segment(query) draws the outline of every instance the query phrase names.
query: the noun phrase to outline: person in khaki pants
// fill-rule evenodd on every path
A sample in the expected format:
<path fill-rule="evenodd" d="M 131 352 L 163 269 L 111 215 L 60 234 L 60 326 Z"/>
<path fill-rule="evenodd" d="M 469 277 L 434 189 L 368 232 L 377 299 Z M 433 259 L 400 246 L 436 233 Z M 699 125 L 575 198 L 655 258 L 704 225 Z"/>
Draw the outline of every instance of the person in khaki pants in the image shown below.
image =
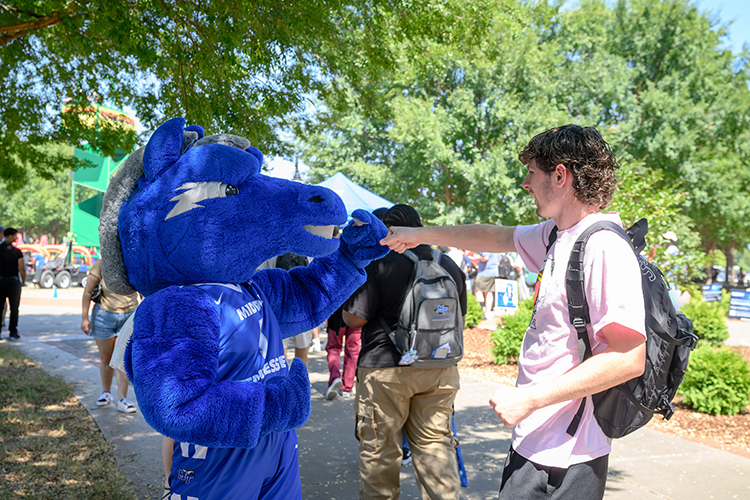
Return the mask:
<path fill-rule="evenodd" d="M 391 329 L 396 327 L 414 264 L 406 257 L 394 251 L 367 266 L 367 282 L 344 304 L 342 314 L 344 322 L 351 328 L 362 328 L 361 338 L 362 346 L 357 363 L 356 408 L 356 435 L 359 441 L 360 499 L 398 499 L 400 494 L 399 476 L 402 457 L 402 432 L 406 437 L 412 452 L 415 477 L 423 499 L 453 500 L 459 498 L 460 482 L 456 452 L 458 442 L 450 429 L 455 397 L 460 387 L 457 366 L 432 369 L 398 365 L 401 355 L 381 325 L 381 316 Z M 398 226 L 421 227 L 421 220 L 415 209 L 406 205 L 394 205 L 383 215 L 385 227 Z M 466 313 L 465 277 L 456 264 L 446 255 L 442 255 L 439 263 L 453 278 L 458 288 L 462 316 Z M 421 258 L 432 258 L 427 244 L 412 249 Z"/>

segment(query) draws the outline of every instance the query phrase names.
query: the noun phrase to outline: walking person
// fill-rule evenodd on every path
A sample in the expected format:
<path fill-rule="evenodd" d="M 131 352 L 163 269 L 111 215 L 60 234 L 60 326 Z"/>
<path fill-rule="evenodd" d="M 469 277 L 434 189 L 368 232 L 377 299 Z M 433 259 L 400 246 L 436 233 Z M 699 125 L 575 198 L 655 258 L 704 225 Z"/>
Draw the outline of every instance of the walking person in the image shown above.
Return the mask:
<path fill-rule="evenodd" d="M 459 498 L 460 480 L 456 450 L 458 443 L 451 429 L 454 399 L 460 386 L 458 370 L 455 365 L 438 368 L 418 368 L 400 365 L 402 355 L 391 340 L 383 324 L 392 330 L 396 328 L 415 264 L 405 256 L 392 252 L 381 259 L 371 263 L 366 267 L 367 281 L 343 306 L 343 320 L 350 328 L 362 328 L 362 347 L 358 361 L 355 406 L 357 419 L 355 432 L 359 443 L 360 469 L 360 499 L 397 499 L 400 494 L 400 467 L 405 454 L 402 445 L 404 433 L 409 444 L 415 476 L 422 498 L 448 500 Z M 385 226 L 421 227 L 421 218 L 413 207 L 406 205 L 394 205 L 382 216 Z M 439 254 L 438 264 L 450 275 L 456 286 L 461 316 L 466 314 L 465 276 L 447 255 Z M 412 250 L 420 260 L 433 260 L 431 249 L 424 244 Z"/>
<path fill-rule="evenodd" d="M 327 321 L 328 338 L 325 348 L 327 355 L 327 360 L 329 371 L 329 382 L 325 396 L 327 400 L 332 400 L 338 395 L 344 398 L 350 398 L 353 394 L 356 368 L 361 347 L 361 328 L 351 328 L 342 321 L 342 308 L 339 308 Z M 343 374 L 341 367 L 341 357 L 342 347 L 344 352 Z"/>
<path fill-rule="evenodd" d="M 22 252 L 13 245 L 17 237 L 18 231 L 11 226 L 3 230 L 3 240 L 0 244 L 0 304 L 4 305 L 7 299 L 10 314 L 9 323 L 9 336 L 11 340 L 18 340 L 20 336 L 18 332 L 19 309 L 22 287 L 26 280 L 26 271 Z"/>
<path fill-rule="evenodd" d="M 94 338 L 99 352 L 100 360 L 100 373 L 102 388 L 102 393 L 96 402 L 97 406 L 106 406 L 112 402 L 111 388 L 113 376 L 116 376 L 118 395 L 116 406 L 118 411 L 125 413 L 136 413 L 136 406 L 127 398 L 129 385 L 127 377 L 123 371 L 111 368 L 110 363 L 118 335 L 126 322 L 135 310 L 138 304 L 138 294 L 124 295 L 116 294 L 108 289 L 102 279 L 101 268 L 101 260 L 97 260 L 89 271 L 82 299 L 82 311 L 81 330 Z M 99 303 L 95 302 L 89 318 L 92 300 L 92 291 L 101 283 L 101 292 Z"/>
<path fill-rule="evenodd" d="M 611 443 L 596 421 L 590 396 L 641 375 L 645 366 L 645 312 L 640 271 L 635 255 L 627 242 L 611 231 L 597 231 L 588 240 L 584 257 L 584 283 L 591 322 L 587 327 L 593 356 L 582 362 L 578 350 L 577 333 L 569 318 L 565 280 L 571 248 L 580 234 L 597 221 L 611 221 L 622 225 L 618 214 L 602 212 L 609 204 L 616 185 L 615 171 L 618 167 L 614 153 L 595 129 L 568 125 L 548 130 L 534 137 L 518 156 L 528 171 L 522 185 L 534 199 L 537 215 L 549 219 L 541 223 L 527 226 L 464 225 L 422 228 L 391 228 L 383 242 L 398 252 L 421 243 L 444 245 L 461 245 L 478 251 L 499 252 L 516 251 L 532 272 L 539 272 L 532 318 L 527 329 L 518 363 L 519 368 L 517 386 L 498 389 L 490 398 L 490 404 L 502 422 L 513 429 L 513 436 L 501 483 L 500 499 L 562 499 L 589 500 L 601 499 L 604 494 Z M 569 433 L 579 416 L 577 431 Z"/>
<path fill-rule="evenodd" d="M 499 276 L 499 265 L 501 254 L 493 252 L 481 252 L 478 257 L 478 268 L 474 283 L 474 292 L 478 301 L 482 305 L 484 314 L 484 319 L 490 319 L 494 317 L 494 307 L 495 281 Z"/>

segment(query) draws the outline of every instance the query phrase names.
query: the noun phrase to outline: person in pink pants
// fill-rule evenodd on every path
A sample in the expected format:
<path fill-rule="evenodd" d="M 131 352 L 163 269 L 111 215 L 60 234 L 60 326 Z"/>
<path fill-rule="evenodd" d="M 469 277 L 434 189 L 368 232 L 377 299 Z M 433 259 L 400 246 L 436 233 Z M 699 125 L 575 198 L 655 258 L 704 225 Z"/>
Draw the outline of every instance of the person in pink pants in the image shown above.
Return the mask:
<path fill-rule="evenodd" d="M 361 328 L 354 329 L 347 326 L 341 319 L 341 308 L 328 319 L 328 337 L 326 345 L 328 367 L 330 372 L 328 388 L 326 392 L 326 400 L 332 400 L 338 395 L 349 399 L 353 394 L 353 388 L 358 358 L 361 347 Z M 344 355 L 343 378 L 341 371 L 341 357 L 342 345 L 344 349 Z"/>

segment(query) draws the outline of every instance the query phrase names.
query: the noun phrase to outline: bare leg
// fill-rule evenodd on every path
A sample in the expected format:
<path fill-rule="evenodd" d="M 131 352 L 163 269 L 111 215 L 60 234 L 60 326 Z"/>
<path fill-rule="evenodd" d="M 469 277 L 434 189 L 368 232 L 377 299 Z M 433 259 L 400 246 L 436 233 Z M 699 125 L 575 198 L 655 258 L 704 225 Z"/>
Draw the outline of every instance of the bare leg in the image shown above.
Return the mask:
<path fill-rule="evenodd" d="M 312 329 L 312 342 L 310 346 L 310 352 L 320 352 L 322 349 L 320 338 L 320 331 L 321 327 L 319 326 Z"/>
<path fill-rule="evenodd" d="M 172 463 L 172 457 L 173 451 L 174 439 L 164 436 L 162 443 L 162 453 L 163 467 L 166 479 L 168 480 L 170 474 Z"/>
<path fill-rule="evenodd" d="M 111 392 L 112 379 L 114 374 L 114 369 L 108 364 L 110 363 L 116 340 L 116 336 L 112 338 L 104 340 L 99 339 L 95 339 L 99 352 L 101 364 L 100 365 L 100 375 L 102 386 L 102 390 L 105 392 Z"/>
<path fill-rule="evenodd" d="M 493 292 L 488 292 L 484 294 L 485 317 L 490 318 L 494 315 L 493 311 L 494 301 L 494 296 Z"/>
<path fill-rule="evenodd" d="M 308 360 L 308 356 L 309 346 L 304 348 L 299 348 L 295 347 L 295 357 L 300 359 L 307 365 Z"/>
<path fill-rule="evenodd" d="M 119 370 L 115 370 L 115 375 L 117 383 L 118 393 L 118 399 L 128 398 L 127 397 L 129 385 L 129 382 L 126 375 L 123 371 Z"/>
<path fill-rule="evenodd" d="M 169 479 L 172 463 L 172 458 L 174 439 L 166 437 L 163 438 L 161 451 L 165 478 L 163 489 L 162 500 L 166 500 L 169 498 L 171 491 Z"/>

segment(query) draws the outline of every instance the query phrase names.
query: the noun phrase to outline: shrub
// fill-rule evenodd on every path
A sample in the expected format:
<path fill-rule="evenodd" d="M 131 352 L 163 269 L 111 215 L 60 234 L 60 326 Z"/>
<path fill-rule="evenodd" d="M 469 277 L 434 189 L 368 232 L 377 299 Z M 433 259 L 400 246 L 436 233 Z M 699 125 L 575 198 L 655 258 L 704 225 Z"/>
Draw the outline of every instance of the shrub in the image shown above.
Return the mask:
<path fill-rule="evenodd" d="M 701 412 L 716 415 L 733 415 L 746 410 L 750 401 L 750 366 L 741 355 L 726 347 L 714 347 L 707 344 L 693 351 L 691 355 L 685 377 L 679 389 L 679 393 L 685 397 L 685 403 Z"/>
<path fill-rule="evenodd" d="M 491 338 L 493 345 L 491 352 L 496 364 L 508 364 L 513 362 L 517 362 L 525 333 L 531 319 L 533 307 L 533 298 L 528 298 L 520 303 L 516 314 L 503 316 L 502 323 L 492 335 Z"/>
<path fill-rule="evenodd" d="M 690 302 L 682 307 L 680 311 L 693 321 L 694 332 L 703 342 L 716 346 L 721 345 L 729 336 L 726 320 L 725 305 L 721 302 L 707 302 L 703 300 L 700 294 L 692 296 Z"/>
<path fill-rule="evenodd" d="M 728 316 L 730 307 L 730 300 L 731 296 L 730 292 L 726 289 L 722 289 L 722 296 L 720 304 L 722 312 L 723 312 L 724 316 Z"/>
<path fill-rule="evenodd" d="M 483 310 L 473 294 L 467 291 L 467 310 L 465 318 L 465 328 L 474 328 L 482 321 L 483 317 Z"/>

